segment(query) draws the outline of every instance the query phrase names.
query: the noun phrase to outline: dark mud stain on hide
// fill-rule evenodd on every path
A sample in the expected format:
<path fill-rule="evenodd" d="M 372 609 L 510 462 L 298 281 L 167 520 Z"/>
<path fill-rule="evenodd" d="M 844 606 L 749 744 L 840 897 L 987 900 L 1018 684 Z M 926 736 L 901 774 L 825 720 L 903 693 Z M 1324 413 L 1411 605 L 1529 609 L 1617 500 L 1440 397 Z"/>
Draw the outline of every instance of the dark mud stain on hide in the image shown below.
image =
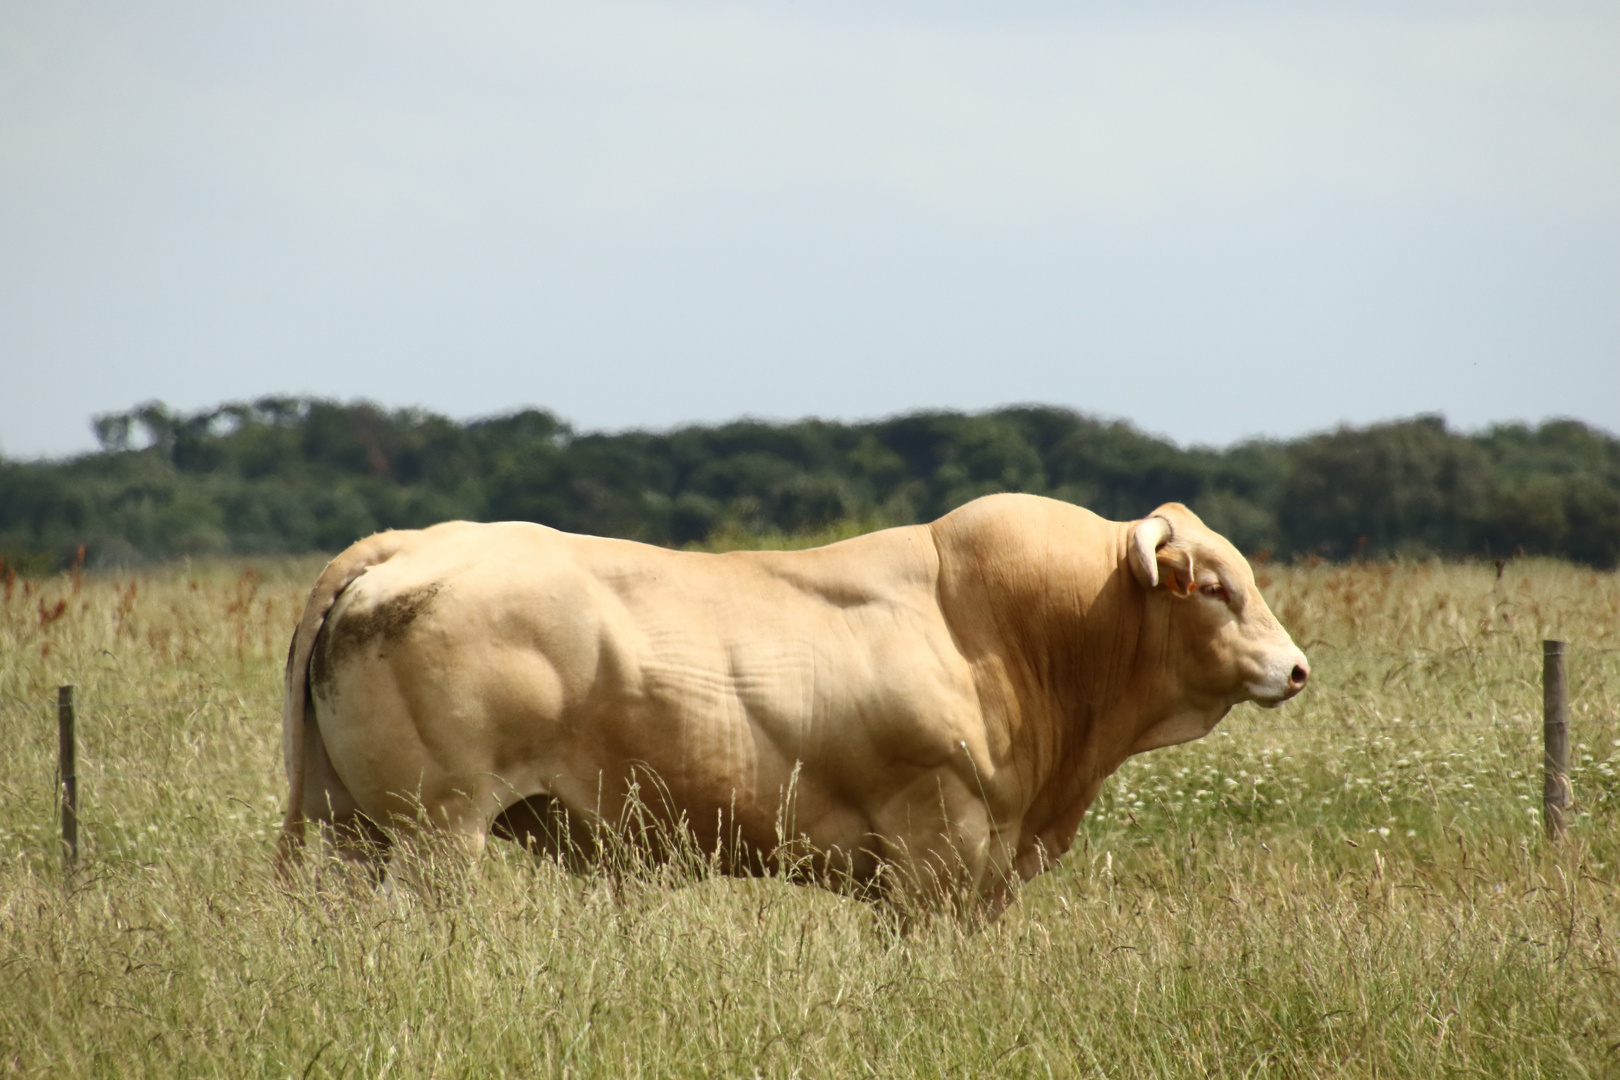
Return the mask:
<path fill-rule="evenodd" d="M 427 611 L 442 587 L 439 583 L 432 583 L 389 598 L 366 612 L 347 612 L 338 620 L 325 622 L 317 636 L 311 658 L 310 678 L 312 687 L 326 695 L 339 664 L 375 642 L 385 645 L 401 638 L 414 622 Z"/>

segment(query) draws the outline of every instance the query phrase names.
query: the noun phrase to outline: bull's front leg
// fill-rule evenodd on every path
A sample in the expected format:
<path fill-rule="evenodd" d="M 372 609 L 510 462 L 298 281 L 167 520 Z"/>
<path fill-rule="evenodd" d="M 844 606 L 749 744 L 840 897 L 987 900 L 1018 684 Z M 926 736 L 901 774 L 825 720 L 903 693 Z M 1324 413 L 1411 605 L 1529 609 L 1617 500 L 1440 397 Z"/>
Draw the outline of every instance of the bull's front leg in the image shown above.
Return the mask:
<path fill-rule="evenodd" d="M 1017 824 L 997 823 L 982 793 L 968 786 L 950 770 L 939 770 L 919 778 L 874 815 L 877 833 L 883 839 L 887 875 L 891 879 L 885 893 L 892 903 L 922 913 L 951 913 L 975 920 L 996 918 L 1006 908 L 1019 882 L 1017 859 L 1019 833 Z"/>

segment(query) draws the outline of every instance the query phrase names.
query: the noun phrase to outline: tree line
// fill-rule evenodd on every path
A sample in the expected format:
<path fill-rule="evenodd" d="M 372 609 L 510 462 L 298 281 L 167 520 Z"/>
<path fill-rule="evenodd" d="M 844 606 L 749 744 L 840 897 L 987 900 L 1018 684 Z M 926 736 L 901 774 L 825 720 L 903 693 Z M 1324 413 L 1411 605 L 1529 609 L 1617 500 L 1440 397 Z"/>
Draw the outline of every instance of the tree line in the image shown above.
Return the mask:
<path fill-rule="evenodd" d="M 576 531 L 682 547 L 724 532 L 797 533 L 852 519 L 874 526 L 927 521 L 983 493 L 1020 490 L 1068 500 L 1115 519 L 1139 518 L 1164 501 L 1183 501 L 1246 552 L 1288 558 L 1548 555 L 1608 569 L 1620 562 L 1620 439 L 1574 420 L 1498 425 L 1476 433 L 1454 432 L 1436 415 L 1331 431 L 1288 441 L 1248 440 L 1223 449 L 1177 446 L 1132 427 L 1056 407 L 1011 407 L 973 414 L 930 410 L 863 423 L 742 421 L 661 431 L 579 432 L 549 411 L 533 409 L 462 423 L 425 411 L 303 397 L 267 397 L 184 414 L 155 402 L 93 419 L 101 450 L 64 460 L 0 460 L 0 553 L 11 566 L 49 571 L 84 553 L 91 565 L 112 566 L 191 555 L 334 551 L 375 530 L 424 526 L 445 519 L 528 520 Z"/>

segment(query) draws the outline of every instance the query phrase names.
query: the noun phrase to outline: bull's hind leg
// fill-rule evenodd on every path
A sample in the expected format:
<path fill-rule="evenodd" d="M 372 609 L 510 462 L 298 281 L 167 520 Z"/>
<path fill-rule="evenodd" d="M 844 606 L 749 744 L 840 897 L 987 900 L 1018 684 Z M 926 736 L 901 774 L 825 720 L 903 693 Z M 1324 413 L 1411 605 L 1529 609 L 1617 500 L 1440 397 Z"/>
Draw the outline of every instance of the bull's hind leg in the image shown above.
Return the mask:
<path fill-rule="evenodd" d="M 366 841 L 382 836 L 386 844 L 386 873 L 398 883 L 427 897 L 445 887 L 459 887 L 482 854 L 492 819 L 503 809 L 496 790 L 503 787 L 478 739 L 458 736 L 438 717 L 449 713 L 460 730 L 477 731 L 483 723 L 452 700 L 440 700 L 440 687 L 404 659 L 354 655 L 324 685 L 316 687 L 317 714 L 331 783 L 345 792 L 346 804 L 333 806 L 333 822 L 343 818 L 350 826 L 339 840 L 345 855 L 364 859 L 368 854 Z"/>
<path fill-rule="evenodd" d="M 355 883 L 375 888 L 383 884 L 386 870 L 394 844 L 392 836 L 360 811 L 333 813 L 321 826 L 325 848 Z"/>
<path fill-rule="evenodd" d="M 305 820 L 317 826 L 321 855 L 331 856 L 350 882 L 374 888 L 381 883 L 392 845 L 391 835 L 364 813 L 333 767 L 318 729 L 312 726 L 311 737 L 305 741 L 305 782 L 303 812 Z"/>
<path fill-rule="evenodd" d="M 386 868 L 390 878 L 425 900 L 436 902 L 453 895 L 475 881 L 477 868 L 487 843 L 490 813 L 472 813 L 473 801 L 458 792 L 446 800 L 415 800 L 411 815 L 397 811 L 391 815 L 389 833 L 394 845 Z"/>

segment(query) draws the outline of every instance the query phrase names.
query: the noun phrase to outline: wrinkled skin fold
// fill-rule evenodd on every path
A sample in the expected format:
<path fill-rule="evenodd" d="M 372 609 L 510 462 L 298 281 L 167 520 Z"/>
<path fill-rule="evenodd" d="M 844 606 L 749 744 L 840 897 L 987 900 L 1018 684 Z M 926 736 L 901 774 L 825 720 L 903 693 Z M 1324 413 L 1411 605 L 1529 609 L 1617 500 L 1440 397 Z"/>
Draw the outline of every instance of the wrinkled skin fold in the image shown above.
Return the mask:
<path fill-rule="evenodd" d="M 1139 522 L 1113 522 L 1066 503 L 1020 494 L 982 497 L 930 524 L 889 529 L 810 551 L 699 554 L 561 532 L 531 523 L 453 523 L 368 537 L 330 562 L 312 592 L 289 652 L 283 734 L 290 796 L 278 854 L 285 865 L 299 856 L 306 820 L 322 823 L 341 857 L 375 870 L 397 843 L 431 835 L 479 853 L 490 835 L 516 839 L 587 870 L 606 842 L 632 837 L 658 847 L 689 845 L 726 873 L 782 872 L 859 895 L 988 912 L 1068 849 L 1103 780 L 1132 754 L 1205 736 L 1237 702 L 1278 705 L 1305 686 L 1309 664 L 1268 608 L 1242 555 L 1180 504 L 1167 504 Z"/>

